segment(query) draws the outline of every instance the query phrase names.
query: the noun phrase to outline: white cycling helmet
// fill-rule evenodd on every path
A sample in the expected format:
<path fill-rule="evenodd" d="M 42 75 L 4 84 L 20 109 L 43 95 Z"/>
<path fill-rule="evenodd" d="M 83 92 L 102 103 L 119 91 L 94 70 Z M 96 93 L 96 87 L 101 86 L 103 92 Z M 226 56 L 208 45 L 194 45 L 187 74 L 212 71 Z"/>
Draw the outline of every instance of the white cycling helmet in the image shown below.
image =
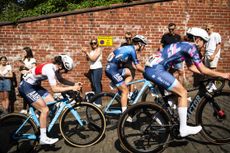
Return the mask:
<path fill-rule="evenodd" d="M 147 45 L 148 42 L 146 38 L 142 35 L 137 35 L 133 37 L 132 40 L 134 42 L 140 42 L 146 45 Z"/>
<path fill-rule="evenodd" d="M 65 69 L 68 70 L 68 71 L 73 69 L 73 64 L 74 66 L 72 58 L 70 56 L 62 54 L 61 56 L 60 54 L 62 61 L 63 64 Z"/>
<path fill-rule="evenodd" d="M 208 34 L 204 29 L 196 27 L 191 27 L 193 28 L 189 28 L 186 33 L 189 35 L 196 36 L 196 37 L 200 37 L 205 41 L 207 42 L 209 39 L 209 35 Z"/>

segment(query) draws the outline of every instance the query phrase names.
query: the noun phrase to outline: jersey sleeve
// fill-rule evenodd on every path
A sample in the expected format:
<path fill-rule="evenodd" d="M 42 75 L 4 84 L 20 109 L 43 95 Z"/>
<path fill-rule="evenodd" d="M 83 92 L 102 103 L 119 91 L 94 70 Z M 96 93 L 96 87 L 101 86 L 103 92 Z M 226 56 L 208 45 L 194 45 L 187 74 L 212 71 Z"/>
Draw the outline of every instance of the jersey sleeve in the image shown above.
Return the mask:
<path fill-rule="evenodd" d="M 189 50 L 189 54 L 191 58 L 191 60 L 197 68 L 198 67 L 199 67 L 202 62 L 201 58 L 200 60 L 200 55 L 198 50 L 195 45 L 194 46 L 193 44 Z"/>
<path fill-rule="evenodd" d="M 131 50 L 131 56 L 132 60 L 135 65 L 139 64 L 139 61 L 138 61 L 136 52 L 134 48 Z"/>
<path fill-rule="evenodd" d="M 51 87 L 52 86 L 53 86 L 57 84 L 55 73 L 55 67 L 54 69 L 53 65 L 47 65 L 47 66 L 43 68 L 42 73 L 42 74 L 47 76 L 48 81 Z"/>

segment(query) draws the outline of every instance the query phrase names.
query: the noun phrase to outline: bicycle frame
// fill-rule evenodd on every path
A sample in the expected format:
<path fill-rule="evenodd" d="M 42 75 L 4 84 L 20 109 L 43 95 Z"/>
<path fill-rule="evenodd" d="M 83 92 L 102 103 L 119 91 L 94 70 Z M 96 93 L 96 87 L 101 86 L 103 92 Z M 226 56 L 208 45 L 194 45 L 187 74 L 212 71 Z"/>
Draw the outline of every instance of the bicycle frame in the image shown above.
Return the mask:
<path fill-rule="evenodd" d="M 147 87 L 149 87 L 151 89 L 151 93 L 155 95 L 156 96 L 159 94 L 153 89 L 155 89 L 150 81 L 149 81 L 145 79 L 140 79 L 142 80 L 138 80 L 127 83 L 127 85 L 135 84 L 140 83 L 144 83 L 141 89 L 140 89 L 138 94 L 135 99 L 132 103 L 130 103 L 131 105 L 136 104 L 141 97 Z M 112 108 L 111 105 L 113 104 L 114 100 L 117 96 L 120 96 L 118 92 L 117 92 L 113 98 L 106 106 L 104 110 L 105 113 L 107 114 L 111 114 L 118 115 L 122 113 L 120 109 L 121 108 Z"/>
<path fill-rule="evenodd" d="M 66 98 L 63 99 L 58 101 L 50 102 L 47 103 L 47 106 L 52 105 L 53 105 L 60 102 L 61 103 L 60 106 L 56 112 L 55 115 L 49 124 L 48 127 L 47 131 L 50 132 L 53 127 L 55 123 L 56 122 L 63 111 L 63 110 L 67 108 L 70 109 L 71 112 L 77 121 L 80 125 L 81 126 L 83 126 L 83 123 L 80 116 L 77 111 L 74 110 L 72 106 L 72 103 L 67 103 L 70 101 Z M 23 127 L 28 121 L 31 117 L 35 123 L 39 128 L 40 124 L 33 107 L 31 107 L 29 108 L 30 114 L 27 118 L 17 130 L 15 133 L 17 135 Z M 14 139 L 29 139 L 34 140 L 38 138 L 35 135 L 31 134 L 26 134 L 22 136 L 21 136 L 18 138 L 14 137 Z"/>
<path fill-rule="evenodd" d="M 189 105 L 187 113 L 187 118 L 189 119 L 192 114 L 192 113 L 196 108 L 203 98 L 204 97 L 212 97 L 212 94 L 208 92 L 207 91 L 206 86 L 205 88 L 204 84 L 201 84 L 198 89 L 194 89 L 187 92 L 189 92 L 194 90 L 198 90 L 198 92 L 192 100 L 190 104 Z"/>

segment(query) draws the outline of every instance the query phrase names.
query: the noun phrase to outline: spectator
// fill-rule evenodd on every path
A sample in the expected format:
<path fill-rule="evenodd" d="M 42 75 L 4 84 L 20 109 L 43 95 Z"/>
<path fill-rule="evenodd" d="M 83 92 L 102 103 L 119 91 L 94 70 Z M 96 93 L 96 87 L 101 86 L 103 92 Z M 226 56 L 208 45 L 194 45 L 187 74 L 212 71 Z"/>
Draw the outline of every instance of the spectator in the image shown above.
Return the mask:
<path fill-rule="evenodd" d="M 206 44 L 206 49 L 204 58 L 204 62 L 207 67 L 214 70 L 217 68 L 218 62 L 220 58 L 221 46 L 221 37 L 219 33 L 215 32 L 214 31 L 214 25 L 209 23 L 209 24 L 206 25 L 206 30 L 208 33 L 210 37 L 209 41 Z M 211 91 L 216 89 L 216 87 L 214 83 L 211 83 L 208 87 L 209 90 Z"/>
<path fill-rule="evenodd" d="M 168 28 L 169 32 L 163 35 L 161 39 L 160 51 L 166 46 L 173 43 L 180 42 L 181 40 L 181 36 L 179 34 L 175 33 L 176 25 L 175 23 L 169 23 Z M 185 72 L 183 66 L 183 62 L 176 64 L 170 69 L 171 74 L 172 73 L 178 72 L 178 77 L 177 77 L 180 82 L 183 83 L 184 83 L 185 77 Z"/>
<path fill-rule="evenodd" d="M 130 70 L 132 78 L 133 81 L 135 76 L 135 71 L 136 69 L 131 59 L 128 59 L 127 63 L 124 64 L 124 68 L 128 68 Z M 131 45 L 133 44 L 132 41 L 132 33 L 128 31 L 128 32 L 125 33 L 125 40 L 127 41 L 120 45 L 122 46 L 120 47 L 125 46 Z M 134 86 L 132 83 L 130 86 L 129 92 L 130 90 L 129 96 L 127 97 L 131 98 L 132 95 L 134 90 Z"/>
<path fill-rule="evenodd" d="M 12 75 L 13 75 L 11 79 L 11 90 L 9 92 L 9 112 L 12 113 L 14 112 L 14 104 L 16 100 L 16 94 L 15 89 L 17 86 L 17 80 L 15 72 L 13 72 Z"/>
<path fill-rule="evenodd" d="M 36 65 L 36 60 L 33 56 L 33 53 L 30 47 L 24 47 L 23 50 L 24 56 L 22 61 L 21 61 L 24 67 L 24 69 L 23 69 L 24 71 L 20 71 L 21 73 L 21 81 L 23 77 L 23 76 L 27 71 L 24 70 L 28 69 L 28 70 L 34 68 Z M 24 98 L 23 101 L 23 107 L 21 111 L 19 112 L 22 113 L 26 114 L 27 112 L 27 104 L 28 106 L 27 102 L 25 102 Z"/>
<path fill-rule="evenodd" d="M 102 78 L 102 49 L 98 46 L 98 42 L 97 39 L 93 39 L 90 41 L 91 51 L 89 52 L 85 51 L 87 50 L 82 50 L 85 54 L 87 58 L 87 59 L 90 63 L 90 70 L 89 72 L 90 76 L 90 80 L 92 89 L 95 93 L 96 94 L 100 93 L 102 90 L 102 86 L 101 82 Z M 100 99 L 94 103 L 96 106 L 101 107 L 101 99 Z"/>
<path fill-rule="evenodd" d="M 11 85 L 10 78 L 12 78 L 12 69 L 11 64 L 10 66 L 7 62 L 7 58 L 6 56 L 2 56 L 1 58 L 0 56 L 0 94 L 3 99 L 2 102 L 3 111 L 4 113 L 8 113 L 9 103 L 9 95 L 8 93 L 11 89 Z"/>

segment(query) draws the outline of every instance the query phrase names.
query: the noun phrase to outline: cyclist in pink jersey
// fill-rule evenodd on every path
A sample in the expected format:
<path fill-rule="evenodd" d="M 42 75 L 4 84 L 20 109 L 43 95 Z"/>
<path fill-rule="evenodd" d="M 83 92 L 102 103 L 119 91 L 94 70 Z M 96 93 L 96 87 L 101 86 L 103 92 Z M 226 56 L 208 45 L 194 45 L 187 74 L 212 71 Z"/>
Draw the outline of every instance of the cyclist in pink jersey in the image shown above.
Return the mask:
<path fill-rule="evenodd" d="M 40 144 L 53 144 L 57 142 L 59 138 L 49 138 L 46 134 L 47 118 L 49 110 L 49 109 L 45 103 L 50 102 L 55 101 L 53 97 L 47 90 L 42 87 L 40 82 L 44 80 L 48 80 L 50 86 L 52 91 L 55 92 L 62 92 L 66 91 L 73 90 L 77 91 L 81 89 L 82 85 L 81 83 L 73 83 L 69 81 L 68 81 L 61 77 L 61 73 L 62 71 L 67 72 L 73 69 L 73 59 L 66 55 L 61 55 L 54 57 L 53 63 L 46 63 L 38 65 L 34 68 L 31 69 L 28 73 L 23 76 L 23 80 L 21 82 L 19 86 L 19 91 L 23 98 L 30 104 L 34 107 L 41 112 L 40 117 Z M 61 86 L 57 84 L 57 80 L 58 81 L 63 84 L 68 85 L 66 86 Z"/>
<path fill-rule="evenodd" d="M 180 122 L 180 134 L 183 138 L 189 135 L 196 134 L 201 131 L 202 127 L 200 126 L 188 126 L 187 123 L 187 91 L 177 79 L 172 75 L 168 72 L 169 68 L 178 63 L 185 61 L 188 67 L 188 69 L 196 73 L 200 73 L 211 76 L 216 77 L 222 77 L 226 79 L 230 79 L 230 73 L 225 73 L 214 71 L 204 66 L 199 56 L 199 51 L 209 39 L 208 33 L 204 29 L 193 27 L 195 28 L 190 28 L 187 32 L 187 37 L 193 42 L 182 42 L 174 43 L 165 47 L 162 52 L 157 55 L 153 55 L 147 62 L 145 68 L 144 76 L 146 79 L 151 81 L 170 91 L 174 92 L 178 97 L 178 111 Z"/>

